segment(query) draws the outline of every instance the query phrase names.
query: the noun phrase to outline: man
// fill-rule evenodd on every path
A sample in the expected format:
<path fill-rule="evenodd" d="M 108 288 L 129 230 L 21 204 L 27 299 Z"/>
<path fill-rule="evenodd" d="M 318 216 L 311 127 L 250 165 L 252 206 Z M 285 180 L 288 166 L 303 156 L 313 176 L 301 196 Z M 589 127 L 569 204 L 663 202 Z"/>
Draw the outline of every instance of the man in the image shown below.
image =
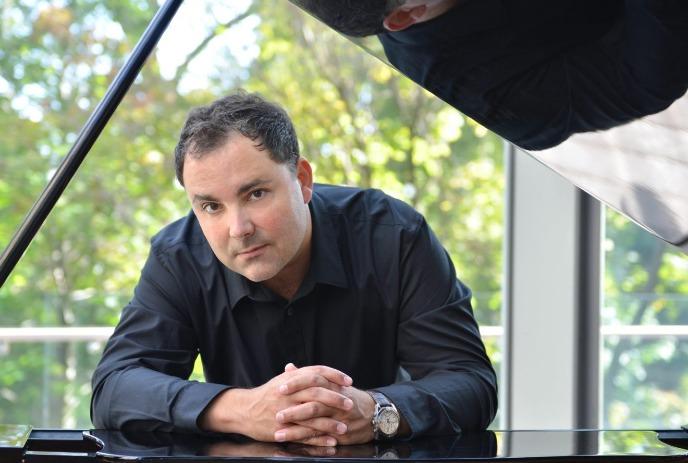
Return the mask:
<path fill-rule="evenodd" d="M 310 163 L 299 155 L 298 143 L 291 121 L 282 109 L 257 96 L 241 92 L 190 112 L 175 150 L 176 174 L 190 201 L 193 212 L 156 234 L 132 302 L 126 308 L 93 376 L 92 418 L 96 427 L 237 433 L 262 441 L 295 442 L 324 446 L 367 442 L 375 438 L 408 437 L 484 429 L 494 417 L 497 408 L 496 377 L 484 349 L 470 305 L 470 291 L 457 280 L 452 263 L 421 215 L 406 205 L 377 191 L 314 184 Z M 207 383 L 187 381 L 199 352 Z M 394 383 L 402 366 L 411 378 Z"/>
<path fill-rule="evenodd" d="M 665 109 L 684 94 L 688 85 L 688 3 L 684 0 L 528 0 L 343 0 L 335 2 L 326 0 L 293 0 L 339 32 L 358 37 L 377 34 L 391 63 L 410 78 L 494 132 L 526 149 L 539 150 L 557 145 L 576 133 L 607 129 Z"/>

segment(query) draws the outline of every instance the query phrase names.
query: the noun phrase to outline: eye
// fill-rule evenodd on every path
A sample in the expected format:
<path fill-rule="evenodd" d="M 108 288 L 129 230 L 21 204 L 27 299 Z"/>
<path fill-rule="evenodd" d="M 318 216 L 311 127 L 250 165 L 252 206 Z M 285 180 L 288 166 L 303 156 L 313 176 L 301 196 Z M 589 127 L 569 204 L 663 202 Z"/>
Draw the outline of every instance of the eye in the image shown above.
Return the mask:
<path fill-rule="evenodd" d="M 217 213 L 220 209 L 220 205 L 217 203 L 206 202 L 208 203 L 205 203 L 201 204 L 201 209 L 205 212 L 209 214 L 213 214 Z"/>
<path fill-rule="evenodd" d="M 251 191 L 249 195 L 249 200 L 252 201 L 258 200 L 264 197 L 267 193 L 267 191 L 263 189 L 258 189 Z"/>

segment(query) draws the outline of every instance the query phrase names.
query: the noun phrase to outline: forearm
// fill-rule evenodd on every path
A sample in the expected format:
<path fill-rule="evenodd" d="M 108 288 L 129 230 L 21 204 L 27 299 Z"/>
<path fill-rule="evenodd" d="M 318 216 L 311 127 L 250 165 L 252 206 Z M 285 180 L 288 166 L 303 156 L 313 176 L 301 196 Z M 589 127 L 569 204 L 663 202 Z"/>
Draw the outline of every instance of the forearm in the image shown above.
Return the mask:
<path fill-rule="evenodd" d="M 196 432 L 200 430 L 197 423 L 198 417 L 212 399 L 228 387 L 223 385 L 190 381 L 144 368 L 138 367 L 110 372 L 95 382 L 91 406 L 91 415 L 95 427 L 110 429 L 132 429 Z"/>
<path fill-rule="evenodd" d="M 381 387 L 375 389 L 386 395 L 396 406 L 409 427 L 406 433 L 399 437 L 416 437 L 424 435 L 440 435 L 485 429 L 495 416 L 497 405 L 497 394 L 496 381 L 491 371 L 464 372 L 458 371 L 438 371 L 420 379 Z"/>

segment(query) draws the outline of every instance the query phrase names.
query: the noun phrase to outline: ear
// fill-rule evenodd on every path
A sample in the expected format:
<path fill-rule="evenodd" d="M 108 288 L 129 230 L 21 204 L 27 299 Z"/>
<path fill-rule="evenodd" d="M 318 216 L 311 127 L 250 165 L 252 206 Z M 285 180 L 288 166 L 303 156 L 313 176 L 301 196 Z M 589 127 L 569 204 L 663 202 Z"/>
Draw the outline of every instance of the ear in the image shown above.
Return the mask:
<path fill-rule="evenodd" d="M 309 203 L 312 197 L 313 189 L 313 177 L 312 168 L 309 162 L 304 157 L 300 157 L 297 163 L 296 170 L 296 176 L 299 183 L 305 204 Z"/>
<path fill-rule="evenodd" d="M 394 10 L 387 15 L 383 21 L 383 26 L 389 31 L 394 32 L 403 30 L 421 21 L 427 10 L 427 5 L 419 5 L 411 8 L 405 8 L 402 6 Z"/>

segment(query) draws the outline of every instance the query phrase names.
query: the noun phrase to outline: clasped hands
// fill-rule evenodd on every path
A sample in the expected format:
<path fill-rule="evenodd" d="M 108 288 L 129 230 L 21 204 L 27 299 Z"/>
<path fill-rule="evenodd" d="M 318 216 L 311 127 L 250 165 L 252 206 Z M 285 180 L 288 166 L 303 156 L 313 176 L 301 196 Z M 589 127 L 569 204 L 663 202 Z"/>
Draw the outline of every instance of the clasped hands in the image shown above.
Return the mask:
<path fill-rule="evenodd" d="M 285 367 L 285 371 L 261 386 L 251 389 L 230 389 L 220 394 L 208 407 L 199 420 L 201 427 L 207 430 L 242 434 L 260 441 L 271 442 L 292 442 L 320 446 L 331 446 L 364 443 L 373 440 L 371 420 L 376 403 L 368 393 L 352 387 L 352 379 L 338 370 L 325 366 L 310 366 L 299 368 L 290 363 Z"/>

